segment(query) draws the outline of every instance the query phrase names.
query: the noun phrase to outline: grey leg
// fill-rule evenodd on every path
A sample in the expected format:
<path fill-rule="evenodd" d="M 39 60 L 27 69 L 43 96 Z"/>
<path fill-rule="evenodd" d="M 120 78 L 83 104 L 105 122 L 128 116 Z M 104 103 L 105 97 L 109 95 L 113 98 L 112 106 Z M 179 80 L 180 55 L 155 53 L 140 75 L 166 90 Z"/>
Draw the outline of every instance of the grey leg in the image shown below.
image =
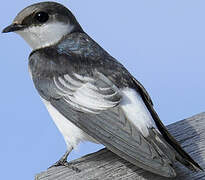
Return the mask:
<path fill-rule="evenodd" d="M 64 166 L 70 168 L 75 171 L 77 172 L 81 172 L 81 170 L 76 167 L 74 167 L 72 163 L 68 163 L 67 160 L 67 158 L 70 153 L 73 149 L 74 148 L 71 149 L 66 151 L 66 153 L 59 159 L 61 160 L 58 160 L 55 164 L 50 167 L 49 168 L 61 166 Z"/>
<path fill-rule="evenodd" d="M 63 166 L 67 166 L 65 165 L 69 162 L 67 162 L 67 158 L 71 151 L 69 151 L 67 150 L 64 155 L 59 159 L 61 160 L 59 160 L 53 165 L 51 167 Z"/>

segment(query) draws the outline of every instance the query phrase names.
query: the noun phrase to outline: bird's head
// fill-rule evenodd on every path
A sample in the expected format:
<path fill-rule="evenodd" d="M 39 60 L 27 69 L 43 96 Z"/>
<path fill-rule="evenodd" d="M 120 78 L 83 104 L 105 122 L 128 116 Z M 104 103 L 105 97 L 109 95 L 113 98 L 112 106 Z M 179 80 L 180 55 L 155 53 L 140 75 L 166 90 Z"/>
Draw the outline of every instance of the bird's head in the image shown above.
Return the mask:
<path fill-rule="evenodd" d="M 11 32 L 15 32 L 23 37 L 24 39 L 34 50 L 37 49 L 53 45 L 60 41 L 65 35 L 75 32 L 84 32 L 74 16 L 67 8 L 60 4 L 55 2 L 41 2 L 27 7 L 20 12 L 15 18 L 12 24 L 4 29 L 2 32 L 5 33 Z"/>

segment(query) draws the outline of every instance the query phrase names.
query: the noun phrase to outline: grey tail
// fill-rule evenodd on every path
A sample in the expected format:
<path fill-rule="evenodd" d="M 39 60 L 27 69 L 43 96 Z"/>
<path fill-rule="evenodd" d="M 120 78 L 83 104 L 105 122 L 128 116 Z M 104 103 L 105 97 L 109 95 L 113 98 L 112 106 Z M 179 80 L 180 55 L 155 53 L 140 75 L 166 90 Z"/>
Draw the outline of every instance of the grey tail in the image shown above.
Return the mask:
<path fill-rule="evenodd" d="M 157 114 L 153 108 L 153 106 L 148 102 L 144 96 L 142 96 L 145 103 L 154 120 L 157 127 L 160 132 L 165 140 L 166 140 L 167 144 L 169 144 L 175 152 L 176 160 L 177 160 L 184 165 L 184 166 L 193 171 L 204 171 L 197 162 L 195 162 L 187 152 L 185 152 L 181 146 L 173 136 L 169 133 L 167 129 L 163 124 L 159 118 Z"/>

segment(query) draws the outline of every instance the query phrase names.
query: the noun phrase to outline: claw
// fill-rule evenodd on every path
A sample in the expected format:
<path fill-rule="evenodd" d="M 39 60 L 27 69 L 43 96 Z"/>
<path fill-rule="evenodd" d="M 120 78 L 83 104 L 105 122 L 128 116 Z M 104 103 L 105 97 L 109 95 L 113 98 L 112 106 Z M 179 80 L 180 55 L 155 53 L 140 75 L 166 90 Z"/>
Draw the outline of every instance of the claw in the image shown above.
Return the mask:
<path fill-rule="evenodd" d="M 63 166 L 67 166 L 68 161 L 67 163 L 67 161 L 62 161 L 61 159 L 54 164 L 47 169 L 49 169 L 53 167 Z"/>
<path fill-rule="evenodd" d="M 70 168 L 77 173 L 80 173 L 82 171 L 78 168 L 76 167 L 71 163 L 66 162 L 68 161 L 62 161 L 60 160 L 55 163 L 55 164 L 48 168 L 49 169 L 55 167 L 62 166 Z"/>
<path fill-rule="evenodd" d="M 69 163 L 67 162 L 67 158 L 70 152 L 71 151 L 66 151 L 66 152 L 61 158 L 61 159 L 54 164 L 47 169 L 49 169 L 55 167 L 62 166 L 70 168 L 74 171 L 78 173 L 82 171 L 81 170 L 74 166 L 73 167 L 73 163 Z"/>

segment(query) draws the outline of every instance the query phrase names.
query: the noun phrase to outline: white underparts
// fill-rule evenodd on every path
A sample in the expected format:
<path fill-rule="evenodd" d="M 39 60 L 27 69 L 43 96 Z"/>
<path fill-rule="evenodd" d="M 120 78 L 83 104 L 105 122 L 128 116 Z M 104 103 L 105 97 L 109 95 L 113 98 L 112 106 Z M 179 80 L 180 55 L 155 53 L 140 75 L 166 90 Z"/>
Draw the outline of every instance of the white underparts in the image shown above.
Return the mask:
<path fill-rule="evenodd" d="M 72 148 L 76 148 L 79 143 L 83 141 L 90 141 L 96 143 L 98 142 L 95 140 L 80 129 L 67 119 L 61 114 L 58 111 L 58 110 L 51 105 L 50 102 L 46 101 L 47 100 L 42 99 L 44 103 L 47 108 L 48 111 L 55 123 L 58 128 L 62 134 L 64 138 L 67 145 L 67 149 L 69 150 Z"/>
<path fill-rule="evenodd" d="M 50 46 L 57 43 L 61 38 L 67 34 L 68 34 L 73 30 L 74 26 L 70 24 L 66 24 L 58 22 L 54 22 L 56 23 L 52 23 L 44 24 L 40 26 L 32 26 L 25 29 L 21 31 L 16 31 L 17 34 L 21 35 L 26 42 L 30 45 L 33 50 L 45 47 Z"/>
<path fill-rule="evenodd" d="M 147 129 L 153 127 L 157 128 L 156 127 L 155 123 L 151 115 L 143 101 L 139 93 L 135 92 L 137 91 L 129 88 L 126 88 L 122 90 L 122 94 L 123 96 L 122 100 L 120 104 L 122 109 L 125 114 L 125 115 L 130 122 L 132 122 L 133 125 L 140 130 L 140 131 L 146 138 L 149 134 L 149 130 Z"/>

